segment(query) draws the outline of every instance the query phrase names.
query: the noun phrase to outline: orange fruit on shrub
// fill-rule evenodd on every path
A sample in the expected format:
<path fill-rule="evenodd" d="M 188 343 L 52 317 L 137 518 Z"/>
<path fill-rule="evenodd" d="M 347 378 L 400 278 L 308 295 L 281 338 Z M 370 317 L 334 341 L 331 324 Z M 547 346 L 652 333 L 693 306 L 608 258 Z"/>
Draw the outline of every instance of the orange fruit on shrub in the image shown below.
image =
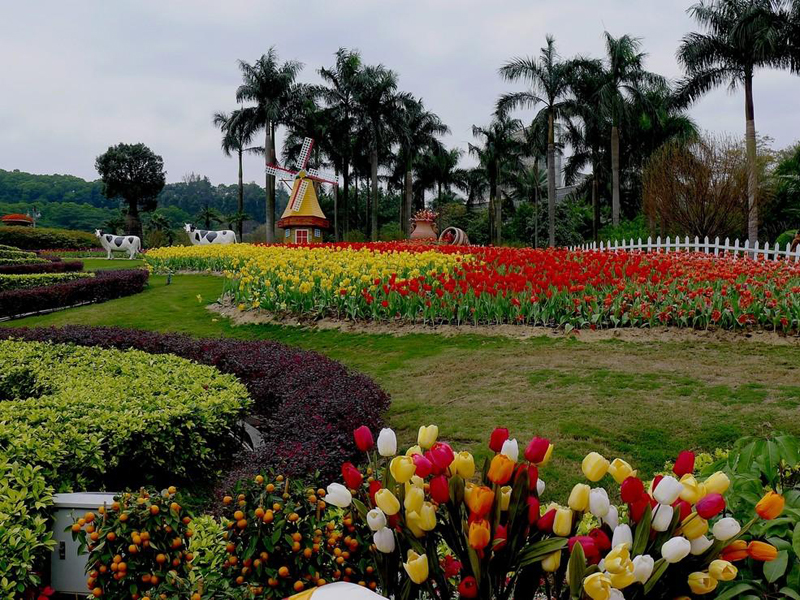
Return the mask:
<path fill-rule="evenodd" d="M 293 584 L 293 588 L 295 592 L 301 592 L 304 588 L 305 587 L 302 581 L 297 581 Z"/>
<path fill-rule="evenodd" d="M 95 518 L 95 514 L 92 512 L 87 512 L 84 517 L 85 521 L 85 522 L 89 523 L 93 522 Z"/>
<path fill-rule="evenodd" d="M 71 530 L 76 533 L 79 532 L 82 528 L 80 524 L 76 522 L 72 525 Z"/>
<path fill-rule="evenodd" d="M 163 564 L 166 562 L 167 558 L 164 554 L 160 553 L 156 556 L 156 562 L 159 564 Z"/>
<path fill-rule="evenodd" d="M 95 587 L 92 591 L 92 595 L 96 598 L 101 597 L 103 594 L 103 590 L 99 587 Z"/>
<path fill-rule="evenodd" d="M 149 510 L 151 515 L 155 515 L 159 514 L 160 510 L 158 506 L 156 505 L 151 505 Z"/>
<path fill-rule="evenodd" d="M 112 542 L 117 539 L 115 538 L 117 537 L 115 532 L 113 530 L 106 535 L 106 537 L 109 542 Z"/>
<path fill-rule="evenodd" d="M 167 492 L 171 495 L 175 494 L 177 490 L 175 486 L 169 486 Z"/>
<path fill-rule="evenodd" d="M 255 478 L 255 482 L 259 484 L 262 484 L 264 481 L 264 477 L 261 475 L 257 475 Z"/>
<path fill-rule="evenodd" d="M 233 498 L 230 496 L 225 496 L 223 499 L 223 504 L 228 505 L 233 501 Z"/>
<path fill-rule="evenodd" d="M 284 566 L 281 566 L 278 571 L 278 575 L 281 577 L 286 577 L 289 575 L 289 571 L 288 567 Z"/>

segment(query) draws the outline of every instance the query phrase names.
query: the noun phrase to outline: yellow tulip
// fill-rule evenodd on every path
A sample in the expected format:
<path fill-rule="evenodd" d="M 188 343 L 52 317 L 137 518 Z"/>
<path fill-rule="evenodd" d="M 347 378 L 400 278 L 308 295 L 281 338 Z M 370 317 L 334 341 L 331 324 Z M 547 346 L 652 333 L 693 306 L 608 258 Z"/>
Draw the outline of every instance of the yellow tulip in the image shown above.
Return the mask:
<path fill-rule="evenodd" d="M 428 579 L 429 569 L 427 556 L 424 553 L 420 555 L 409 549 L 407 557 L 407 562 L 403 563 L 404 568 L 412 581 L 417 584 L 422 584 Z"/>
<path fill-rule="evenodd" d="M 393 477 L 398 483 L 402 484 L 410 481 L 415 472 L 416 468 L 412 458 L 408 456 L 396 456 L 390 463 L 390 472 Z"/>
<path fill-rule="evenodd" d="M 418 488 L 424 491 L 424 485 L 425 485 L 424 481 L 420 476 L 414 475 L 409 481 L 404 484 L 406 493 L 413 488 Z"/>
<path fill-rule="evenodd" d="M 425 532 L 421 526 L 421 520 L 420 515 L 416 512 L 407 512 L 406 515 L 406 525 L 408 528 L 416 538 L 421 538 L 425 536 Z"/>
<path fill-rule="evenodd" d="M 432 531 L 436 526 L 437 521 L 436 516 L 436 510 L 432 503 L 425 501 L 419 512 L 419 519 L 418 523 L 421 529 L 425 531 Z"/>
<path fill-rule="evenodd" d="M 610 465 L 609 461 L 597 452 L 591 452 L 582 460 L 582 469 L 583 473 L 587 479 L 593 482 L 597 482 L 605 475 L 608 470 Z"/>
<path fill-rule="evenodd" d="M 568 504 L 571 509 L 577 512 L 584 512 L 588 508 L 591 488 L 588 485 L 579 483 L 574 486 L 568 498 Z"/>
<path fill-rule="evenodd" d="M 512 488 L 511 486 L 502 486 L 500 489 L 501 494 L 500 499 L 500 507 L 501 511 L 507 511 L 509 507 L 510 503 Z"/>
<path fill-rule="evenodd" d="M 453 461 L 450 466 L 451 471 L 455 475 L 461 476 L 465 479 L 469 479 L 473 477 L 475 473 L 475 465 L 474 458 L 468 451 L 463 451 L 456 453 Z"/>
<path fill-rule="evenodd" d="M 718 559 L 711 562 L 709 566 L 709 574 L 718 581 L 730 581 L 736 578 L 739 570 L 733 564 L 725 560 Z"/>
<path fill-rule="evenodd" d="M 542 561 L 542 567 L 543 571 L 548 572 L 555 572 L 560 566 L 561 560 L 561 556 L 562 552 L 559 550 L 545 557 Z"/>
<path fill-rule="evenodd" d="M 704 481 L 705 488 L 707 493 L 713 493 L 724 494 L 730 486 L 730 480 L 724 472 L 717 471 Z"/>
<path fill-rule="evenodd" d="M 558 536 L 564 537 L 569 536 L 572 529 L 573 521 L 573 514 L 571 509 L 567 508 L 558 508 L 556 512 L 555 519 L 553 525 L 553 533 Z"/>
<path fill-rule="evenodd" d="M 686 474 L 680 479 L 680 483 L 684 485 L 679 497 L 683 500 L 691 504 L 695 504 L 702 496 L 702 490 L 695 477 L 690 474 Z"/>
<path fill-rule="evenodd" d="M 400 509 L 400 502 L 390 490 L 384 488 L 377 491 L 375 495 L 375 503 L 386 515 L 391 516 L 397 514 Z"/>
<path fill-rule="evenodd" d="M 611 581 L 609 577 L 602 573 L 594 573 L 586 578 L 583 583 L 584 592 L 593 600 L 609 600 L 611 589 Z"/>
<path fill-rule="evenodd" d="M 701 595 L 709 593 L 715 590 L 718 582 L 707 572 L 693 572 L 688 577 L 688 584 L 692 592 L 695 594 Z"/>
<path fill-rule="evenodd" d="M 681 526 L 682 536 L 691 541 L 704 535 L 708 532 L 709 527 L 707 521 L 701 517 L 695 512 L 693 512 L 682 521 Z"/>
<path fill-rule="evenodd" d="M 414 446 L 409 447 L 406 452 L 406 456 L 412 456 L 415 454 L 423 454 L 422 448 L 418 445 L 414 445 Z"/>
<path fill-rule="evenodd" d="M 612 549 L 606 556 L 604 560 L 604 566 L 607 571 L 613 574 L 623 573 L 626 570 L 628 563 L 632 563 L 629 550 L 627 544 L 620 544 Z"/>
<path fill-rule="evenodd" d="M 418 512 L 421 510 L 424 500 L 424 492 L 421 488 L 413 487 L 407 491 L 404 501 L 404 505 L 406 512 Z"/>
<path fill-rule="evenodd" d="M 552 456 L 554 448 L 554 444 L 549 444 L 544 456 L 541 461 L 535 463 L 537 467 L 541 467 L 546 465 L 550 460 Z"/>
<path fill-rule="evenodd" d="M 628 560 L 626 567 L 622 572 L 614 574 L 608 573 L 606 574 L 610 581 L 613 588 L 618 589 L 623 589 L 629 586 L 636 581 L 633 562 Z"/>
<path fill-rule="evenodd" d="M 622 484 L 627 477 L 634 475 L 634 472 L 630 464 L 624 460 L 616 457 L 610 464 L 608 470 L 609 474 L 613 477 L 617 484 Z"/>
<path fill-rule="evenodd" d="M 418 434 L 418 445 L 423 448 L 426 449 L 430 448 L 437 440 L 439 432 L 438 426 L 434 425 L 430 425 L 428 426 L 420 426 Z"/>

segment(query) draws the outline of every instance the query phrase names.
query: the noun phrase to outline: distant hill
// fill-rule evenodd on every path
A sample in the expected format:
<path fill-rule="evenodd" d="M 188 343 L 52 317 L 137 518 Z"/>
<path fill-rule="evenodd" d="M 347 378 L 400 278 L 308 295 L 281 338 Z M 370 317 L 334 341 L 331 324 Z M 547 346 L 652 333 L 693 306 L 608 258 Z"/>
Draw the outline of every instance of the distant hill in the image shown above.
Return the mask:
<path fill-rule="evenodd" d="M 96 228 L 102 228 L 106 222 L 120 216 L 119 203 L 104 197 L 100 180 L 89 181 L 70 175 L 37 175 L 16 170 L 8 171 L 0 169 L 0 214 L 25 213 L 35 208 L 41 215 L 39 225 L 91 231 Z M 184 178 L 183 182 L 167 184 L 158 199 L 158 212 L 164 214 L 177 228 L 190 221 L 207 205 L 223 214 L 235 212 L 238 192 L 236 185 L 212 185 L 207 177 L 191 174 Z M 258 223 L 265 222 L 265 189 L 253 182 L 244 185 L 245 211 Z M 279 216 L 288 202 L 288 193 L 279 187 L 276 202 Z"/>

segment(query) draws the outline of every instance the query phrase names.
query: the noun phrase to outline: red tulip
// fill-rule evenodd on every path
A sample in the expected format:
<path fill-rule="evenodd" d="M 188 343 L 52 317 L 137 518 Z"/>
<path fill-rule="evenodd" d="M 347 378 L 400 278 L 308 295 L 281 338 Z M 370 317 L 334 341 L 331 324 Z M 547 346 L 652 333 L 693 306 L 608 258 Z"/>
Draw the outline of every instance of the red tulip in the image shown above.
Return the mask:
<path fill-rule="evenodd" d="M 493 548 L 496 552 L 500 550 L 506 545 L 508 534 L 506 525 L 497 525 L 495 530 L 495 534 L 493 542 Z"/>
<path fill-rule="evenodd" d="M 448 554 L 442 559 L 441 563 L 446 578 L 450 578 L 454 577 L 461 571 L 462 567 L 462 563 L 454 558 L 453 556 Z"/>
<path fill-rule="evenodd" d="M 607 534 L 603 530 L 599 528 L 594 528 L 589 532 L 589 536 L 593 539 L 598 549 L 601 553 L 605 553 L 611 549 L 611 541 Z"/>
<path fill-rule="evenodd" d="M 722 495 L 717 493 L 711 493 L 700 499 L 696 504 L 696 510 L 699 516 L 707 520 L 713 518 L 725 509 L 726 505 L 725 501 Z"/>
<path fill-rule="evenodd" d="M 630 517 L 633 521 L 638 523 L 642 518 L 647 507 L 651 504 L 649 495 L 645 495 L 635 502 L 629 504 Z"/>
<path fill-rule="evenodd" d="M 599 556 L 599 550 L 597 547 L 593 538 L 589 536 L 574 536 L 568 539 L 568 551 L 571 553 L 576 543 L 580 544 L 582 546 L 586 559 L 591 562 L 591 560 Z"/>
<path fill-rule="evenodd" d="M 664 477 L 663 475 L 656 475 L 653 480 L 652 485 L 651 493 L 653 493 L 657 487 L 658 485 Z"/>
<path fill-rule="evenodd" d="M 694 471 L 695 457 L 694 453 L 690 451 L 685 450 L 680 452 L 673 468 L 675 475 L 679 478 Z"/>
<path fill-rule="evenodd" d="M 420 477 L 424 478 L 431 474 L 434 466 L 432 462 L 425 456 L 421 454 L 416 453 L 412 455 L 412 460 L 416 468 L 415 474 Z"/>
<path fill-rule="evenodd" d="M 439 504 L 443 504 L 449 501 L 449 483 L 447 479 L 444 475 L 440 475 L 433 478 L 430 482 L 430 494 L 433 500 Z"/>
<path fill-rule="evenodd" d="M 550 444 L 549 439 L 534 437 L 527 446 L 524 453 L 526 460 L 533 463 L 539 463 L 544 459 Z"/>
<path fill-rule="evenodd" d="M 529 496 L 527 501 L 528 509 L 528 521 L 530 525 L 534 525 L 539 520 L 540 514 L 540 504 L 539 500 L 535 495 Z"/>
<path fill-rule="evenodd" d="M 537 523 L 537 527 L 540 531 L 545 532 L 552 532 L 554 522 L 556 514 L 556 509 L 552 508 L 547 511 L 538 519 Z"/>
<path fill-rule="evenodd" d="M 629 504 L 635 503 L 640 500 L 645 493 L 643 482 L 635 476 L 630 476 L 625 479 L 621 485 L 620 490 L 621 497 L 623 501 Z"/>
<path fill-rule="evenodd" d="M 442 442 L 435 442 L 429 451 L 430 457 L 429 457 L 439 471 L 443 471 L 448 468 L 454 459 L 454 453 L 449 444 Z"/>
<path fill-rule="evenodd" d="M 342 475 L 347 487 L 351 489 L 355 489 L 360 487 L 363 481 L 363 476 L 353 464 L 349 462 L 345 462 L 342 466 Z"/>
<path fill-rule="evenodd" d="M 361 426 L 354 431 L 354 435 L 356 446 L 360 451 L 365 452 L 369 450 L 373 447 L 374 443 L 373 437 L 371 432 L 367 426 Z"/>
<path fill-rule="evenodd" d="M 537 486 L 538 476 L 538 468 L 533 464 L 528 464 L 522 463 L 517 466 L 514 478 L 515 482 L 518 480 L 522 473 L 527 471 L 528 479 L 528 487 L 529 491 L 535 490 Z"/>
<path fill-rule="evenodd" d="M 680 521 L 682 521 L 690 515 L 692 511 L 692 506 L 688 502 L 684 500 L 678 499 L 673 503 L 672 507 L 680 512 Z"/>
<path fill-rule="evenodd" d="M 458 586 L 458 592 L 462 598 L 471 599 L 478 597 L 478 589 L 476 580 L 473 576 L 468 576 L 463 579 Z"/>
<path fill-rule="evenodd" d="M 382 487 L 381 482 L 377 480 L 369 481 L 369 492 L 370 500 L 373 506 L 375 506 L 375 495 Z"/>
<path fill-rule="evenodd" d="M 503 444 L 509 437 L 509 432 L 507 428 L 495 428 L 491 434 L 490 439 L 489 445 L 490 449 L 496 453 L 501 451 Z"/>

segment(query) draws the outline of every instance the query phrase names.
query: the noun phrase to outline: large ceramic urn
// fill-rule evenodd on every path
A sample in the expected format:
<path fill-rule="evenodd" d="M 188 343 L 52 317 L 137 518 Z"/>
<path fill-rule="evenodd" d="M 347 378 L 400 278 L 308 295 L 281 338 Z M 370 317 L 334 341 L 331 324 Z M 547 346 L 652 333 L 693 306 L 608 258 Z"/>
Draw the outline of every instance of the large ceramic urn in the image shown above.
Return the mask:
<path fill-rule="evenodd" d="M 414 219 L 414 228 L 410 235 L 410 240 L 437 240 L 437 235 L 435 231 L 435 224 L 433 221 L 425 219 Z"/>

